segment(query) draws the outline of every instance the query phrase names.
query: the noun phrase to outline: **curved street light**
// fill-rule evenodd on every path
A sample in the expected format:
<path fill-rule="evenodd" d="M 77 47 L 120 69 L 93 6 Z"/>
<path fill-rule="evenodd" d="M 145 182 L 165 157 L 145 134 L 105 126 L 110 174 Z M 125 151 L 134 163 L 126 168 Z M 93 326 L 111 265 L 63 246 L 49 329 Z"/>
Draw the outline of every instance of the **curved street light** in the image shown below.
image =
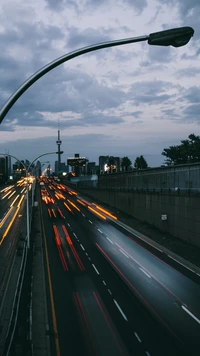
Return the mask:
<path fill-rule="evenodd" d="M 4 153 L 0 153 L 0 155 L 4 156 L 8 156 L 13 158 L 19 162 L 21 164 L 22 164 L 26 172 L 26 193 L 27 205 L 26 203 L 27 211 L 27 247 L 29 250 L 30 246 L 30 230 L 29 207 L 28 190 L 28 173 L 30 168 L 35 161 L 40 158 L 47 155 L 53 154 L 57 154 L 59 152 L 50 152 L 42 154 L 37 157 L 29 164 L 28 169 L 23 162 L 13 155 Z"/>
<path fill-rule="evenodd" d="M 69 60 L 84 54 L 90 52 L 105 48 L 123 45 L 138 42 L 147 41 L 149 45 L 170 46 L 179 47 L 184 45 L 188 43 L 194 33 L 194 29 L 190 27 L 182 27 L 158 32 L 143 36 L 138 37 L 134 37 L 95 44 L 73 51 L 58 58 L 48 64 L 42 68 L 30 77 L 12 94 L 8 100 L 4 105 L 0 111 L 0 124 L 8 112 L 14 104 L 25 91 L 35 82 L 40 78 L 53 69 L 63 63 Z"/>

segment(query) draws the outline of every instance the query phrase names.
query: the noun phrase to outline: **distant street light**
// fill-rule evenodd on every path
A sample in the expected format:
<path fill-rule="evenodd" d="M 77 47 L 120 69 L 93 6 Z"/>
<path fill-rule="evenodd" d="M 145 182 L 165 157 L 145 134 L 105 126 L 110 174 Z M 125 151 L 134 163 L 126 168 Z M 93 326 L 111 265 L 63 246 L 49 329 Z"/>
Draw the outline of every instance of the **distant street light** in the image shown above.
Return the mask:
<path fill-rule="evenodd" d="M 132 43 L 146 41 L 151 45 L 168 46 L 170 45 L 175 47 L 179 47 L 184 45 L 188 43 L 194 33 L 193 28 L 189 27 L 182 27 L 158 32 L 143 36 L 138 37 L 134 37 L 123 39 L 100 43 L 85 47 L 71 52 L 62 56 L 51 62 L 42 68 L 34 74 L 21 85 L 10 97 L 6 103 L 5 103 L 0 112 L 0 124 L 8 112 L 14 104 L 25 91 L 35 82 L 40 78 L 53 69 L 63 63 L 69 60 L 79 56 L 86 53 L 109 47 L 112 47 Z"/>
<path fill-rule="evenodd" d="M 0 155 L 7 156 L 11 157 L 18 161 L 24 168 L 26 172 L 26 191 L 27 205 L 26 203 L 27 211 L 27 246 L 28 250 L 30 247 L 30 226 L 29 209 L 29 204 L 28 187 L 28 173 L 30 168 L 35 161 L 41 157 L 52 154 L 56 154 L 58 152 L 48 152 L 50 153 L 45 153 L 40 155 L 33 160 L 29 165 L 28 168 L 25 166 L 24 162 L 23 162 L 16 157 L 10 154 L 4 153 L 0 153 Z"/>

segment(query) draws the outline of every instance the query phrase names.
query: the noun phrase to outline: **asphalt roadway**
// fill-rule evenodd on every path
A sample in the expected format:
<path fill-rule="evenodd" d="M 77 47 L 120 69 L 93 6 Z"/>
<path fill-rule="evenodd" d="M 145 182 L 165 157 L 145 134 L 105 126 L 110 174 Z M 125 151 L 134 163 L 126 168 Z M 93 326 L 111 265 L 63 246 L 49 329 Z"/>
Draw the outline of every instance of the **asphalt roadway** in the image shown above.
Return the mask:
<path fill-rule="evenodd" d="M 46 275 L 48 282 L 48 304 L 52 355 L 148 355 L 199 355 L 200 339 L 200 276 L 177 263 L 170 256 L 164 255 L 157 249 L 146 244 L 116 219 L 94 202 L 78 195 L 70 189 L 55 183 L 50 183 L 46 180 L 46 190 L 41 203 L 42 220 L 46 261 Z"/>

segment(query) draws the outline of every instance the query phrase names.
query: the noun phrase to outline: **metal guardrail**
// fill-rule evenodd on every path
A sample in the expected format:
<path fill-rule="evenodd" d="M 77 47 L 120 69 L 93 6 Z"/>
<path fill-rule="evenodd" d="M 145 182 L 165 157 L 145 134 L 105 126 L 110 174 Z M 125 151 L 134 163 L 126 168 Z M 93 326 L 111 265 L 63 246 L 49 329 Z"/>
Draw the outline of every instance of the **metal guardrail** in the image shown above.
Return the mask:
<path fill-rule="evenodd" d="M 23 284 L 25 271 L 26 267 L 27 257 L 28 252 L 27 249 L 27 237 L 24 242 L 23 248 L 23 252 L 18 279 L 13 303 L 12 311 L 8 328 L 8 330 L 4 347 L 3 356 L 9 356 L 10 348 L 11 348 L 15 332 L 17 323 L 19 308 L 20 301 L 21 297 L 21 293 Z"/>

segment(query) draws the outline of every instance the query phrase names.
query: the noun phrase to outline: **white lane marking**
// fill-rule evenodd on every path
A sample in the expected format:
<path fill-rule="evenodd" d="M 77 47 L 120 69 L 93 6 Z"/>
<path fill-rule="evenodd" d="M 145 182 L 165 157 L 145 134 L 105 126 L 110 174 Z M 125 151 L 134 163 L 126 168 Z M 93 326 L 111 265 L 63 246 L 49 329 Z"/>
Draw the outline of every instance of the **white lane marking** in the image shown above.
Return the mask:
<path fill-rule="evenodd" d="M 107 237 L 106 237 L 108 241 L 112 244 L 114 243 Z"/>
<path fill-rule="evenodd" d="M 100 229 L 96 229 L 101 233 L 103 233 Z"/>
<path fill-rule="evenodd" d="M 91 262 L 91 258 L 89 257 L 88 258 Z"/>
<path fill-rule="evenodd" d="M 147 277 L 151 278 L 151 277 L 146 271 L 139 267 L 139 268 Z"/>
<path fill-rule="evenodd" d="M 76 239 L 78 237 L 76 235 L 73 231 L 73 235 L 75 236 Z"/>
<path fill-rule="evenodd" d="M 196 322 L 200 324 L 200 320 L 193 314 L 183 305 L 182 304 L 182 309 L 190 315 Z"/>
<path fill-rule="evenodd" d="M 126 321 L 128 321 L 128 320 L 125 314 L 124 313 L 115 299 L 113 299 L 114 302 L 121 314 Z"/>
<path fill-rule="evenodd" d="M 92 221 L 91 220 L 87 220 L 91 223 L 92 225 Z"/>
<path fill-rule="evenodd" d="M 101 274 L 99 272 L 94 264 L 92 264 L 93 267 L 98 275 Z"/>
<path fill-rule="evenodd" d="M 112 295 L 112 291 L 111 293 L 110 289 L 108 289 L 109 294 Z"/>
<path fill-rule="evenodd" d="M 88 254 L 89 253 L 85 252 L 86 256 L 88 256 Z"/>
<path fill-rule="evenodd" d="M 134 332 L 134 334 L 138 341 L 141 342 L 141 340 L 136 332 Z"/>
<path fill-rule="evenodd" d="M 85 250 L 85 249 L 81 243 L 80 245 L 83 250 Z"/>
<path fill-rule="evenodd" d="M 70 228 L 70 224 L 68 223 L 67 224 Z"/>
<path fill-rule="evenodd" d="M 176 259 L 169 255 L 167 255 L 167 256 L 178 263 L 192 272 L 195 273 L 195 271 L 185 265 Z"/>
<path fill-rule="evenodd" d="M 104 280 L 102 281 L 105 286 L 106 284 L 106 282 Z"/>
<path fill-rule="evenodd" d="M 85 217 L 85 216 L 82 212 L 82 216 Z"/>
<path fill-rule="evenodd" d="M 122 254 L 128 258 L 130 257 L 124 252 L 120 249 L 119 250 Z"/>
<path fill-rule="evenodd" d="M 146 355 L 149 356 L 151 356 L 149 352 L 147 351 L 146 350 Z"/>
<path fill-rule="evenodd" d="M 200 276 L 200 274 L 196 272 L 196 275 Z"/>
<path fill-rule="evenodd" d="M 6 252 L 5 257 L 6 257 L 11 247 L 11 241 Z"/>

